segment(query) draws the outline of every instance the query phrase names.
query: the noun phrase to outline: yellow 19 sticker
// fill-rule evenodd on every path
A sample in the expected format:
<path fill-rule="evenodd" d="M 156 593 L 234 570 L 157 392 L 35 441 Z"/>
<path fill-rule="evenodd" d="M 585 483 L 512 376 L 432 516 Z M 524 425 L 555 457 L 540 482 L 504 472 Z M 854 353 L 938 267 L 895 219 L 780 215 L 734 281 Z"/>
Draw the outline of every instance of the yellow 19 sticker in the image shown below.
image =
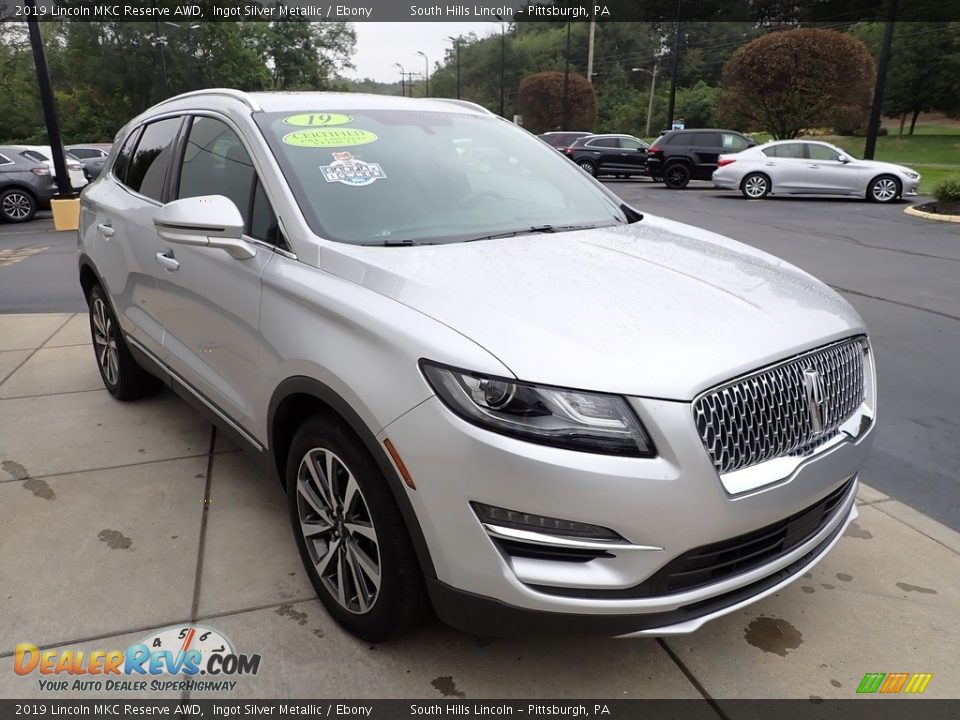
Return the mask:
<path fill-rule="evenodd" d="M 282 138 L 283 143 L 293 146 L 307 148 L 347 147 L 368 144 L 376 141 L 379 137 L 374 133 L 367 130 L 348 128 L 317 128 L 319 129 L 300 130 L 289 133 Z"/>
<path fill-rule="evenodd" d="M 328 113 L 306 113 L 285 117 L 282 122 L 287 125 L 302 127 L 313 127 L 334 126 L 346 124 L 352 122 L 352 117 L 344 114 Z"/>

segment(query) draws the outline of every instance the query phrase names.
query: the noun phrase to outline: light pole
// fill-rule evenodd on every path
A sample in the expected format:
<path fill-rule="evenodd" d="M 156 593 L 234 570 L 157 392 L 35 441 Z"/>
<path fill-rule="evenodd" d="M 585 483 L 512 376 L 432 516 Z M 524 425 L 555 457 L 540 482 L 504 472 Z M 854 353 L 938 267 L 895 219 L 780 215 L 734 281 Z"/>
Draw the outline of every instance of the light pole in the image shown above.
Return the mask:
<path fill-rule="evenodd" d="M 461 76 L 460 53 L 460 48 L 461 38 L 449 36 L 445 39 L 452 41 L 454 44 L 456 52 L 456 64 L 457 86 L 457 99 L 461 99 Z"/>
<path fill-rule="evenodd" d="M 421 56 L 424 58 L 425 68 L 424 80 L 425 84 L 425 97 L 430 97 L 429 82 L 429 61 L 427 55 L 422 51 L 417 51 L 416 54 Z"/>
<path fill-rule="evenodd" d="M 678 79 L 681 30 L 681 6 L 682 0 L 677 0 L 675 35 L 672 65 L 671 85 L 668 110 L 667 129 L 670 130 L 673 126 L 677 85 Z"/>
<path fill-rule="evenodd" d="M 570 64 L 571 28 L 571 21 L 568 20 L 566 30 L 565 65 L 563 100 L 563 118 L 562 129 L 566 130 L 569 129 L 569 86 Z"/>
<path fill-rule="evenodd" d="M 644 68 L 632 68 L 632 72 L 644 72 L 650 74 L 651 78 L 650 92 L 644 137 L 650 137 L 651 123 L 657 75 L 659 68 L 659 57 L 655 61 L 654 69 L 651 71 Z"/>
<path fill-rule="evenodd" d="M 500 24 L 501 34 L 501 49 L 499 75 L 499 113 L 501 117 L 505 117 L 504 75 L 505 69 L 505 41 L 504 20 L 501 15 L 495 15 L 495 17 Z"/>
<path fill-rule="evenodd" d="M 406 75 L 403 67 L 400 63 L 396 62 L 392 64 L 400 69 L 401 79 L 401 92 L 402 96 L 406 97 L 406 92 L 405 79 Z"/>
<path fill-rule="evenodd" d="M 897 4 L 897 0 L 891 0 L 888 6 L 884 33 L 879 58 L 873 102 L 870 116 L 864 153 L 864 160 L 872 160 L 874 157 L 881 119 L 881 115 L 886 78 L 890 59 Z"/>
<path fill-rule="evenodd" d="M 168 38 L 160 33 L 160 25 L 159 21 L 155 21 L 155 28 L 154 37 L 151 43 L 159 48 L 161 74 L 164 96 L 169 95 L 169 88 L 167 67 L 165 53 L 165 48 L 168 43 Z M 183 26 L 173 22 L 164 21 L 164 24 L 182 30 L 190 31 L 200 28 L 200 24 L 195 22 L 191 23 L 187 26 Z"/>

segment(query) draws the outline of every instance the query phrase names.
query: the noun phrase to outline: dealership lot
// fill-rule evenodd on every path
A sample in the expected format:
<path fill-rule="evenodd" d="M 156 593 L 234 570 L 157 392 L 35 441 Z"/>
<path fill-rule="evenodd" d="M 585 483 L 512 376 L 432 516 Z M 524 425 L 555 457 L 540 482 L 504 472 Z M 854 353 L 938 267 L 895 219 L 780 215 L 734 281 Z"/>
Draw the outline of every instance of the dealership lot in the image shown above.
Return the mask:
<path fill-rule="evenodd" d="M 35 674 L 24 679 L 11 672 L 16 643 L 86 650 L 124 648 L 160 627 L 194 621 L 223 632 L 241 652 L 263 655 L 260 674 L 242 679 L 228 697 L 702 697 L 852 697 L 865 672 L 933 672 L 926 696 L 955 698 L 960 691 L 954 653 L 960 634 L 953 621 L 960 609 L 960 535 L 944 526 L 960 526 L 956 408 L 960 399 L 949 359 L 960 345 L 960 290 L 955 282 L 960 245 L 957 229 L 906 217 L 901 206 L 883 207 L 848 201 L 775 200 L 748 202 L 704 185 L 679 193 L 645 182 L 611 182 L 609 186 L 638 207 L 727 234 L 785 258 L 839 288 L 868 321 L 879 357 L 881 422 L 861 493 L 860 518 L 830 556 L 809 575 L 779 594 L 706 626 L 697 634 L 663 641 L 553 638 L 480 640 L 431 623 L 406 638 L 374 647 L 347 636 L 329 620 L 304 577 L 289 529 L 281 488 L 255 474 L 250 463 L 170 392 L 137 404 L 118 404 L 101 388 L 84 314 L 22 314 L 28 310 L 77 310 L 77 306 L 28 308 L 8 301 L 13 278 L 38 277 L 82 307 L 71 258 L 73 235 L 48 231 L 49 221 L 0 228 L 0 250 L 16 248 L 16 262 L 0 263 L 0 308 L 21 312 L 0 317 L 0 697 L 42 696 Z"/>

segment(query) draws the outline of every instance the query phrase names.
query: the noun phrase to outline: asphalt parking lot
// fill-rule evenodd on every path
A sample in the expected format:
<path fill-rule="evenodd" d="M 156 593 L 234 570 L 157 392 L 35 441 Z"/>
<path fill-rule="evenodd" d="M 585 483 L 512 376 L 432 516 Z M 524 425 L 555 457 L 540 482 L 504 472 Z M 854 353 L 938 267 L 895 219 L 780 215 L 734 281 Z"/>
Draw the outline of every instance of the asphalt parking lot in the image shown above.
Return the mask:
<path fill-rule="evenodd" d="M 610 187 L 641 209 L 713 229 L 786 258 L 836 287 L 857 307 L 871 329 L 879 363 L 881 422 L 860 495 L 860 518 L 829 557 L 807 576 L 772 598 L 713 622 L 694 635 L 663 640 L 541 638 L 475 639 L 433 623 L 390 643 L 371 647 L 344 634 L 328 619 L 301 570 L 279 488 L 258 476 L 246 460 L 170 392 L 136 404 L 117 403 L 103 390 L 93 358 L 71 255 L 74 235 L 51 232 L 42 218 L 27 226 L 0 226 L 0 339 L 0 678 L 0 697 L 56 697 L 11 670 L 16 643 L 85 650 L 122 648 L 165 626 L 197 622 L 227 634 L 240 651 L 263 655 L 263 669 L 224 697 L 477 697 L 851 698 L 865 672 L 934 672 L 925 697 L 960 697 L 960 673 L 955 666 L 960 598 L 957 419 L 960 391 L 953 369 L 960 345 L 960 285 L 956 282 L 960 229 L 903 216 L 902 206 L 882 207 L 844 200 L 772 200 L 751 202 L 704 187 L 678 193 L 642 182 L 610 182 Z M 15 304 L 12 289 L 43 282 L 65 306 Z M 112 695 L 66 693 L 60 697 Z"/>

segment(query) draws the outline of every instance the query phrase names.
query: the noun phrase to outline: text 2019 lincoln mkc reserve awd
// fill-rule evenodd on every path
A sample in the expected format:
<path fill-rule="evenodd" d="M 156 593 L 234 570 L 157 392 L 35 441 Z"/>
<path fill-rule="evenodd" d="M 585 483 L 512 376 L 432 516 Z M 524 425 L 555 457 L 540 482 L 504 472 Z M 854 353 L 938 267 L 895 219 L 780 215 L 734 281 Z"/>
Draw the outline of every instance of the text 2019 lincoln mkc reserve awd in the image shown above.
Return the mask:
<path fill-rule="evenodd" d="M 822 559 L 857 515 L 854 499 L 876 412 L 875 364 L 863 321 L 847 303 L 815 278 L 769 255 L 702 229 L 641 214 L 527 131 L 468 102 L 342 94 L 204 90 L 166 100 L 122 128 L 106 170 L 82 194 L 78 261 L 96 356 L 105 386 L 118 400 L 134 400 L 167 383 L 244 447 L 286 490 L 292 529 L 308 575 L 330 614 L 347 630 L 373 642 L 408 629 L 432 607 L 441 620 L 477 635 L 577 630 L 621 637 L 693 632 L 707 621 L 781 589 Z"/>

